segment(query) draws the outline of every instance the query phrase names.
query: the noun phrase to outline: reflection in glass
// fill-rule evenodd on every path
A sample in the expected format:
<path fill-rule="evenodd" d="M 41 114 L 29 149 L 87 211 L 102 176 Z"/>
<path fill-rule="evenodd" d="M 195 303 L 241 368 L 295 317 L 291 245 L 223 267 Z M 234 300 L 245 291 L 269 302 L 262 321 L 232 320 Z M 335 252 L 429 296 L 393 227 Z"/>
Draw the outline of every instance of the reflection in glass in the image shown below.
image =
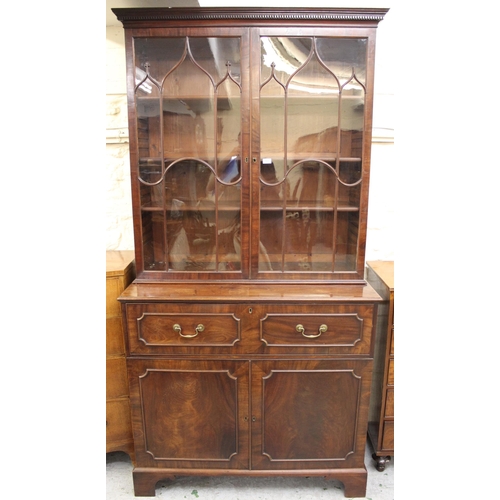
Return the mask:
<path fill-rule="evenodd" d="M 325 64 L 337 77 L 342 86 L 350 79 L 353 71 L 364 86 L 366 79 L 366 67 L 367 39 L 361 38 L 337 38 L 333 40 L 329 38 L 316 38 L 316 45 L 318 56 Z"/>
<path fill-rule="evenodd" d="M 166 174 L 167 196 L 167 229 L 169 253 L 169 268 L 176 271 L 225 270 L 241 270 L 241 246 L 240 237 L 241 197 L 239 185 L 227 185 L 214 180 L 214 173 L 208 164 L 190 160 L 180 162 L 171 166 Z M 237 167 L 234 172 L 239 176 Z M 215 194 L 216 185 L 217 189 L 217 198 Z"/>

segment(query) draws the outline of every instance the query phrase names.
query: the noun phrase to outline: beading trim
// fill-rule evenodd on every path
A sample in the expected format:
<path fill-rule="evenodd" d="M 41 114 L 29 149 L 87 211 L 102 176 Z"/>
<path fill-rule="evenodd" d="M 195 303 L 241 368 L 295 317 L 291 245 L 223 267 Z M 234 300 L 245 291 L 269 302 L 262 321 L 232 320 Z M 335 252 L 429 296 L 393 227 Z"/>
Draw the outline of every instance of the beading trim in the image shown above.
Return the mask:
<path fill-rule="evenodd" d="M 345 10 L 333 9 L 316 11 L 312 10 L 302 11 L 292 10 L 288 11 L 278 10 L 252 10 L 222 9 L 218 12 L 211 8 L 206 11 L 198 9 L 180 8 L 162 9 L 123 9 L 111 9 L 120 21 L 132 22 L 137 21 L 189 20 L 265 20 L 288 21 L 299 20 L 313 21 L 317 20 L 340 21 L 381 21 L 389 9 L 359 9 Z"/>

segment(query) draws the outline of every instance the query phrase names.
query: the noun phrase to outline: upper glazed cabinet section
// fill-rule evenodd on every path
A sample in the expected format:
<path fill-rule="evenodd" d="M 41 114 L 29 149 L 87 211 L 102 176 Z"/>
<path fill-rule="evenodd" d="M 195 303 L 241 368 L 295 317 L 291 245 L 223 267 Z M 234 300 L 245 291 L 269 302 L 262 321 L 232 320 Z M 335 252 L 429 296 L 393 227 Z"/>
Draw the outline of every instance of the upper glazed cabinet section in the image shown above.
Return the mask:
<path fill-rule="evenodd" d="M 229 279 L 363 281 L 369 177 L 375 29 L 386 10 L 307 10 L 281 11 L 266 9 L 114 9 L 126 28 L 131 167 L 138 280 Z"/>

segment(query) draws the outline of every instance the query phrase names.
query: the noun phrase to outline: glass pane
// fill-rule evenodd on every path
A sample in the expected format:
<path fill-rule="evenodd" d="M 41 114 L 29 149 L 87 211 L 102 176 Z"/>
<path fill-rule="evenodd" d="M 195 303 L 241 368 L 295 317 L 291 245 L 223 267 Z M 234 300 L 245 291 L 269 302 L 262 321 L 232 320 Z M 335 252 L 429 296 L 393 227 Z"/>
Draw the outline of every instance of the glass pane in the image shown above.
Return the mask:
<path fill-rule="evenodd" d="M 240 54 L 240 38 L 197 38 L 189 37 L 189 43 L 192 55 L 195 61 L 209 74 L 210 74 L 216 83 L 221 82 L 225 77 L 228 70 L 226 64 L 230 63 L 230 72 L 233 79 L 241 85 Z"/>
<path fill-rule="evenodd" d="M 148 183 L 154 183 L 160 181 L 163 173 L 162 169 L 161 156 L 162 147 L 161 140 L 161 119 L 160 90 L 154 81 L 147 74 L 139 81 L 136 93 L 136 103 L 139 159 L 139 178 Z"/>
<path fill-rule="evenodd" d="M 362 84 L 365 85 L 366 77 L 366 67 L 367 39 L 357 38 L 317 38 L 316 41 L 317 52 L 319 57 L 325 64 L 336 76 L 342 86 L 351 78 L 353 71 Z"/>
<path fill-rule="evenodd" d="M 333 268 L 333 218 L 335 177 L 332 165 L 307 160 L 294 168 L 290 176 L 294 183 L 287 199 L 287 217 L 285 253 L 285 270 L 292 271 L 332 272 Z"/>
<path fill-rule="evenodd" d="M 157 211 L 142 211 L 141 221 L 142 225 L 143 250 L 144 266 L 145 270 L 166 270 L 165 253 L 165 227 L 164 225 L 165 221 L 162 213 Z"/>
<path fill-rule="evenodd" d="M 274 64 L 274 73 L 279 81 L 285 86 L 291 74 L 292 76 L 306 61 L 310 54 L 312 45 L 312 38 L 284 37 L 261 37 L 261 82 L 267 80 L 271 75 Z"/>
<path fill-rule="evenodd" d="M 215 111 L 213 107 L 215 89 L 211 78 L 194 61 L 186 57 L 164 80 L 163 91 L 163 106 L 165 131 L 164 138 L 164 152 L 166 157 L 173 159 L 182 157 L 203 155 L 213 161 L 213 141 L 214 135 L 213 124 Z"/>
<path fill-rule="evenodd" d="M 260 240 L 271 257 L 271 269 L 280 271 L 327 272 L 354 270 L 356 263 L 361 181 L 361 163 L 364 121 L 366 39 L 299 37 L 261 37 L 260 119 L 262 160 L 260 180 Z M 262 251 L 259 260 L 259 270 L 265 270 L 265 261 Z"/>
<path fill-rule="evenodd" d="M 332 256 L 333 213 L 333 212 L 313 209 L 287 210 L 286 227 L 285 271 L 293 271 L 329 272 L 333 271 Z"/>
<path fill-rule="evenodd" d="M 185 50 L 185 40 L 182 36 L 178 38 L 134 38 L 134 51 L 136 74 L 136 85 L 138 76 L 148 71 L 151 78 L 160 83 L 167 73 L 171 71 L 181 58 Z"/>
<path fill-rule="evenodd" d="M 359 226 L 359 210 L 354 211 L 339 211 L 338 214 L 335 263 L 336 270 L 341 271 L 345 271 L 354 270 L 356 265 L 357 247 L 357 242 Z"/>
<path fill-rule="evenodd" d="M 342 102 L 340 123 L 341 131 L 341 144 L 340 157 L 356 157 L 360 158 L 362 155 L 362 133 L 364 126 L 364 106 L 365 96 L 364 89 L 357 81 L 353 79 L 344 87 L 342 94 Z"/>
<path fill-rule="evenodd" d="M 279 271 L 282 269 L 283 221 L 283 213 L 281 209 L 269 210 L 262 210 L 260 216 L 260 236 L 259 259 L 259 271 Z"/>
<path fill-rule="evenodd" d="M 205 200 L 207 185 L 212 174 L 212 170 L 203 164 L 191 160 L 177 163 L 171 166 L 166 173 L 167 220 L 169 257 L 169 269 L 178 271 L 201 270 L 211 270 L 215 269 L 214 249 L 216 240 L 216 229 L 215 204 Z"/>
<path fill-rule="evenodd" d="M 241 242 L 240 238 L 241 218 L 241 103 L 240 38 L 175 37 L 151 39 L 135 38 L 137 114 L 139 122 L 139 175 L 141 183 L 141 204 L 143 212 L 143 234 L 146 269 L 164 269 L 172 271 L 241 271 Z"/>

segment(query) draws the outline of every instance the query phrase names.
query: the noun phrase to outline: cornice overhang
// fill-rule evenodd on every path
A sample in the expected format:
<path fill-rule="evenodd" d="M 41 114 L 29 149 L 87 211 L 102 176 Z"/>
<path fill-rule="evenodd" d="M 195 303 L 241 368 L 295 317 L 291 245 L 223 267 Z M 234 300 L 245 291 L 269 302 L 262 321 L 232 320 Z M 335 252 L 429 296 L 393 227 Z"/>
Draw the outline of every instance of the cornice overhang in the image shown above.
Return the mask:
<path fill-rule="evenodd" d="M 181 8 L 113 8 L 113 12 L 125 27 L 138 23 L 151 22 L 155 23 L 169 21 L 229 21 L 234 20 L 251 22 L 256 21 L 301 21 L 366 22 L 377 23 L 382 20 L 389 9 L 385 8 L 304 8 L 283 9 L 275 8 L 252 8 L 239 7 L 226 8 L 222 7 L 216 8 Z"/>

